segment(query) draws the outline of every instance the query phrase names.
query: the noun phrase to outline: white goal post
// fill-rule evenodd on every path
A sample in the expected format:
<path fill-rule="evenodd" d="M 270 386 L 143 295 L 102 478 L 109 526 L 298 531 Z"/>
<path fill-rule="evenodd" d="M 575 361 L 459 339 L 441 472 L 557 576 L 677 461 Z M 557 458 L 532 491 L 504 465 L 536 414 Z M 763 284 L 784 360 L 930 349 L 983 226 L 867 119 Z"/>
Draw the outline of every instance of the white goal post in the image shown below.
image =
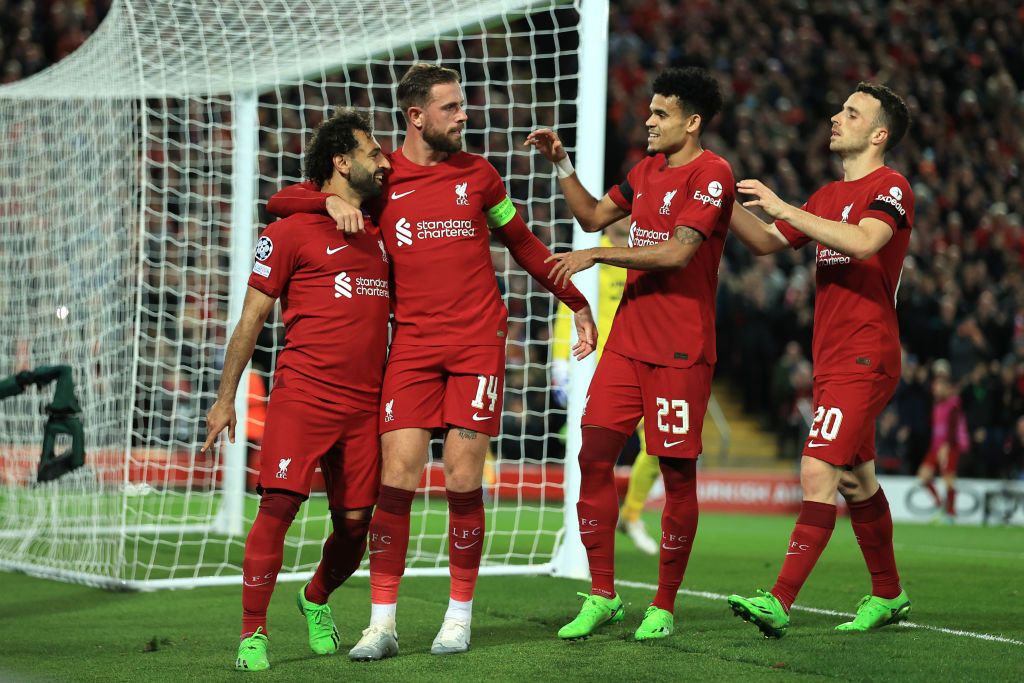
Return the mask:
<path fill-rule="evenodd" d="M 494 162 L 530 228 L 551 248 L 592 243 L 572 222 L 549 163 L 522 144 L 532 128 L 552 125 L 566 140 L 585 186 L 602 193 L 608 18 L 608 0 L 350 0 L 115 0 L 103 24 L 76 52 L 38 75 L 0 88 L 0 379 L 42 365 L 72 365 L 86 441 L 86 465 L 50 482 L 36 483 L 46 406 L 53 391 L 33 388 L 0 402 L 0 568 L 107 587 L 149 589 L 239 583 L 245 533 L 258 503 L 253 488 L 266 394 L 284 331 L 275 311 L 240 386 L 237 442 L 204 456 L 205 414 L 213 400 L 231 324 L 239 318 L 256 235 L 269 222 L 265 202 L 275 190 L 301 179 L 301 152 L 311 130 L 337 105 L 371 109 L 378 139 L 387 150 L 399 147 L 404 123 L 394 103 L 394 85 L 409 65 L 424 60 L 460 70 L 467 99 L 467 148 Z M 551 400 L 549 364 L 555 301 L 497 246 L 491 252 L 510 317 L 503 431 L 492 443 L 495 459 L 486 484 L 489 534 L 481 573 L 548 573 L 582 578 L 587 572 L 574 512 L 578 483 L 579 416 L 593 361 L 577 366 L 568 412 Z M 414 508 L 408 574 L 447 574 L 446 500 L 438 466 L 431 464 Z M 324 497 L 317 487 L 289 532 L 281 580 L 305 578 L 314 570 L 331 524 Z M 596 269 L 576 280 L 596 306 Z"/>

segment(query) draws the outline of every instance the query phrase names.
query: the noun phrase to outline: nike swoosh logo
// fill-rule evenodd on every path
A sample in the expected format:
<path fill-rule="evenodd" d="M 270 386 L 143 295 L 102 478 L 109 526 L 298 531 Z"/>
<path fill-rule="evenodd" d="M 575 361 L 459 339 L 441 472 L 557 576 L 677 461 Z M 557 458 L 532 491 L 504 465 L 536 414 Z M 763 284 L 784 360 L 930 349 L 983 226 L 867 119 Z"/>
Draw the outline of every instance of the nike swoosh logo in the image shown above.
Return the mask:
<path fill-rule="evenodd" d="M 596 530 L 591 530 L 589 531 L 581 531 L 580 534 L 581 535 L 591 534 L 596 532 Z"/>
<path fill-rule="evenodd" d="M 796 555 L 801 553 L 798 552 L 787 552 L 786 554 L 787 556 L 792 555 Z"/>
<path fill-rule="evenodd" d="M 369 555 L 372 555 L 378 553 L 383 552 L 387 549 L 379 549 L 375 550 L 371 550 L 369 551 Z"/>
<path fill-rule="evenodd" d="M 457 541 L 454 545 L 455 549 L 462 550 L 464 550 L 472 547 L 478 543 L 480 542 L 478 541 L 474 541 L 474 542 L 464 546 L 459 544 Z"/>
<path fill-rule="evenodd" d="M 475 421 L 483 421 L 487 420 L 492 419 L 493 416 L 480 416 L 476 413 L 474 413 L 471 418 Z"/>
<path fill-rule="evenodd" d="M 329 247 L 326 248 L 326 252 L 328 255 L 332 255 L 348 247 L 350 245 L 343 245 L 345 246 L 338 247 L 333 249 Z"/>
<path fill-rule="evenodd" d="M 681 549 L 684 547 L 682 546 L 678 546 L 672 547 L 662 544 L 661 548 L 669 551 Z"/>
<path fill-rule="evenodd" d="M 808 449 L 809 448 L 815 448 L 826 447 L 830 445 L 831 444 L 826 443 L 812 442 L 807 444 Z"/>
<path fill-rule="evenodd" d="M 390 196 L 391 200 L 396 200 L 406 196 L 415 192 L 417 190 L 412 190 L 402 193 L 392 192 Z"/>
<path fill-rule="evenodd" d="M 664 442 L 663 447 L 668 448 L 684 443 L 685 443 L 685 439 L 683 440 L 671 442 L 667 441 Z"/>

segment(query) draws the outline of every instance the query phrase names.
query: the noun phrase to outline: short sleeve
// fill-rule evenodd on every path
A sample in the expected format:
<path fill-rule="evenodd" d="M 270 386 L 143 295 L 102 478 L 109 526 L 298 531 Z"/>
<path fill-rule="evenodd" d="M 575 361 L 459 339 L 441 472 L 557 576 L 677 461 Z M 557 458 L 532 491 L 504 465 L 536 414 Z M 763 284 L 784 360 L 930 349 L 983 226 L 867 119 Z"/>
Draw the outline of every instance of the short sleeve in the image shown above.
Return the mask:
<path fill-rule="evenodd" d="M 914 198 L 912 190 L 906 178 L 896 172 L 885 177 L 876 189 L 874 198 L 870 201 L 867 208 L 861 215 L 861 219 L 868 217 L 880 220 L 888 225 L 895 232 L 900 229 L 910 227 L 910 223 L 907 218 L 908 214 L 913 211 Z"/>
<path fill-rule="evenodd" d="M 812 241 L 808 236 L 784 220 L 776 220 L 774 225 L 789 243 L 792 249 L 796 250 L 801 248 Z M 801 207 L 801 210 L 814 214 L 813 203 L 815 198 L 814 195 Z"/>
<path fill-rule="evenodd" d="M 734 180 L 731 172 L 725 164 L 709 164 L 692 175 L 685 188 L 679 188 L 678 192 L 685 193 L 681 201 L 673 202 L 677 209 L 673 218 L 673 226 L 686 226 L 698 231 L 706 238 L 710 237 L 720 221 L 723 212 L 730 211 L 734 200 Z"/>
<path fill-rule="evenodd" d="M 295 269 L 298 242 L 294 225 L 289 228 L 287 219 L 273 223 L 265 229 L 258 239 L 255 250 L 253 268 L 248 283 L 252 287 L 273 298 L 280 297 Z"/>
<path fill-rule="evenodd" d="M 632 211 L 632 205 L 635 194 L 635 184 L 640 175 L 638 169 L 643 162 L 632 168 L 623 182 L 609 189 L 607 194 L 612 201 L 623 210 L 628 212 Z"/>

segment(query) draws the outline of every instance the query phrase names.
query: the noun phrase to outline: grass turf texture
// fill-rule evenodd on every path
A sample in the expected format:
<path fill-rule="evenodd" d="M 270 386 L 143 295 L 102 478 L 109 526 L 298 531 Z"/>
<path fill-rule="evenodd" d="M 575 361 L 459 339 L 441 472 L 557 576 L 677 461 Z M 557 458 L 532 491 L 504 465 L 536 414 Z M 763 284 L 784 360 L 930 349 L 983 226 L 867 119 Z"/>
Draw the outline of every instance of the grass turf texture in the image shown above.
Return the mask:
<path fill-rule="evenodd" d="M 483 577 L 477 591 L 472 648 L 468 654 L 441 658 L 428 654 L 448 601 L 446 578 L 412 578 L 403 582 L 399 612 L 400 657 L 376 663 L 350 663 L 344 655 L 366 623 L 369 609 L 367 579 L 353 579 L 330 599 L 341 633 L 343 651 L 332 657 L 316 657 L 308 651 L 304 625 L 293 604 L 297 584 L 279 584 L 270 607 L 271 671 L 254 675 L 232 671 L 240 614 L 239 587 L 144 593 L 116 593 L 0 573 L 0 680 L 86 680 L 236 680 L 247 675 L 273 680 L 498 680 L 759 680 L 779 677 L 857 680 L 1018 680 L 1024 661 L 1024 645 L 995 642 L 901 625 L 866 634 L 836 634 L 832 628 L 845 618 L 794 610 L 790 632 L 780 641 L 764 641 L 755 629 L 732 616 L 725 601 L 681 594 L 676 611 L 676 633 L 668 639 L 640 645 L 631 638 L 654 591 L 631 586 L 619 587 L 626 605 L 626 619 L 584 642 L 561 643 L 554 633 L 579 610 L 575 591 L 586 589 L 586 583 L 543 577 Z M 900 525 L 895 532 L 904 584 L 914 604 L 912 622 L 1024 640 L 1024 621 L 1020 617 L 1024 529 L 940 527 Z M 684 590 L 752 594 L 755 587 L 771 587 L 793 521 L 787 518 L 703 514 Z M 850 613 L 869 588 L 867 573 L 846 519 L 840 519 L 831 542 L 796 604 Z M 657 560 L 638 553 L 619 535 L 617 574 L 623 581 L 656 583 Z M 658 517 L 648 514 L 646 522 L 655 529 Z"/>

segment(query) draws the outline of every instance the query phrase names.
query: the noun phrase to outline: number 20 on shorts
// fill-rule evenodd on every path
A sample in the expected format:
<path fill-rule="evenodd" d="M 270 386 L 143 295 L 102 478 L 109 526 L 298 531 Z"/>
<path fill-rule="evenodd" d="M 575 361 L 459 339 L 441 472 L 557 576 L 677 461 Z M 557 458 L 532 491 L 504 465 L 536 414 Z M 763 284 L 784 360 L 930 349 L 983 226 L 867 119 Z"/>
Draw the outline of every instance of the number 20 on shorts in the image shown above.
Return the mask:
<path fill-rule="evenodd" d="M 689 412 L 688 403 L 684 400 L 669 400 L 664 398 L 658 397 L 656 401 L 658 408 L 657 425 L 659 432 L 674 434 L 687 434 L 689 430 Z M 672 412 L 678 424 L 669 424 L 668 416 Z"/>
<path fill-rule="evenodd" d="M 838 434 L 843 418 L 842 411 L 838 408 L 834 407 L 826 409 L 824 406 L 817 406 L 814 418 L 809 434 L 813 438 L 817 438 L 820 432 L 821 438 L 827 441 L 833 441 Z"/>

